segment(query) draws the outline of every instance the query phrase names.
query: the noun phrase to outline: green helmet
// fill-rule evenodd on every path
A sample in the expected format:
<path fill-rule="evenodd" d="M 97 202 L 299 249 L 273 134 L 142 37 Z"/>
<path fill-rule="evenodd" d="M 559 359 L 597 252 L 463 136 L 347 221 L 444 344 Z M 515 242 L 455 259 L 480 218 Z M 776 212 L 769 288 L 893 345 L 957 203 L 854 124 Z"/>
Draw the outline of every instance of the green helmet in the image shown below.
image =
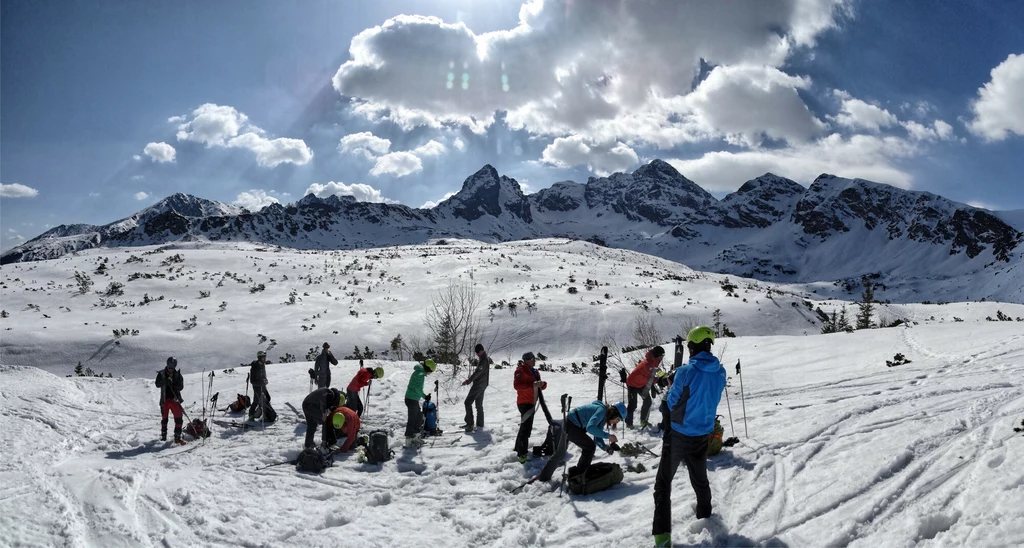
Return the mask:
<path fill-rule="evenodd" d="M 430 372 L 434 372 L 436 368 L 436 364 L 434 360 L 428 358 L 424 361 L 424 365 L 426 369 Z"/>
<path fill-rule="evenodd" d="M 266 356 L 266 352 L 262 350 L 259 350 L 257 353 L 257 357 L 261 357 Z"/>
<path fill-rule="evenodd" d="M 704 326 L 700 326 L 692 329 L 687 336 L 687 342 L 690 343 L 699 344 L 707 340 L 712 344 L 714 344 L 714 332 L 708 327 Z"/>
<path fill-rule="evenodd" d="M 384 371 L 383 367 L 376 367 L 374 370 L 374 377 L 377 379 L 381 379 L 384 375 Z"/>

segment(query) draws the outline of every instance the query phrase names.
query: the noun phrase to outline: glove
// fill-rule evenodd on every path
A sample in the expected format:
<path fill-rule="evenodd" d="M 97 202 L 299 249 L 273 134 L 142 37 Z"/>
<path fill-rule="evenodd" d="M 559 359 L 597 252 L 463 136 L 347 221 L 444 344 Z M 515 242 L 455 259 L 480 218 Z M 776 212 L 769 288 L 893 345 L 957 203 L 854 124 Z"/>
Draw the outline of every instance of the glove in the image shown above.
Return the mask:
<path fill-rule="evenodd" d="M 326 447 L 327 451 L 332 453 L 337 452 L 341 449 L 335 444 L 333 444 Z"/>
<path fill-rule="evenodd" d="M 315 379 L 315 373 L 313 369 L 311 367 L 308 371 L 309 375 L 311 379 Z"/>
<path fill-rule="evenodd" d="M 467 380 L 462 383 L 463 386 L 468 385 L 470 381 L 468 380 Z"/>
<path fill-rule="evenodd" d="M 617 443 L 613 443 L 609 445 L 608 445 L 606 449 L 608 453 L 608 454 L 612 454 L 616 451 L 620 451 L 621 450 L 618 444 Z"/>

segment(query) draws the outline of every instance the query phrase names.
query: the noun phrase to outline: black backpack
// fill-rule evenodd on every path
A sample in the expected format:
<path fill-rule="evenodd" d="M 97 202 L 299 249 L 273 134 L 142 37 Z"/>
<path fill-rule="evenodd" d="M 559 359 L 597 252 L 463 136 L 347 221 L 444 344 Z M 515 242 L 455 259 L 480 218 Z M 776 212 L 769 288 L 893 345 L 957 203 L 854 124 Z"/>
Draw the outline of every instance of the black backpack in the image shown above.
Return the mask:
<path fill-rule="evenodd" d="M 575 466 L 569 469 L 568 487 L 571 492 L 578 495 L 587 495 L 608 489 L 622 481 L 624 476 L 620 466 L 615 463 L 599 462 L 591 465 L 582 473 L 578 473 Z"/>
<path fill-rule="evenodd" d="M 366 451 L 367 462 L 371 464 L 378 464 L 391 459 L 393 452 L 390 448 L 390 444 L 388 434 L 385 430 L 376 430 L 369 433 Z"/>
<path fill-rule="evenodd" d="M 208 438 L 211 434 L 204 420 L 194 419 L 184 427 L 184 431 L 195 439 Z"/>
<path fill-rule="evenodd" d="M 308 472 L 316 474 L 322 473 L 327 467 L 331 466 L 332 461 L 329 456 L 317 447 L 311 447 L 303 450 L 298 457 L 296 461 L 296 467 L 299 472 Z"/>

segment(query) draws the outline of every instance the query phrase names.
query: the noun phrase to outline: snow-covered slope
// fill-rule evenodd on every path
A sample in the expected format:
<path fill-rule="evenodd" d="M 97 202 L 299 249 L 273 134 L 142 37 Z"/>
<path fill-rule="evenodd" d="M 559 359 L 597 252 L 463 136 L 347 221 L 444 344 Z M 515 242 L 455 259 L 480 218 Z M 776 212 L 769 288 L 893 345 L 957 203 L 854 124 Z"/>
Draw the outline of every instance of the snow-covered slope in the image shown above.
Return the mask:
<path fill-rule="evenodd" d="M 696 269 L 780 282 L 845 282 L 869 274 L 889 289 L 887 298 L 903 302 L 973 300 L 1024 302 L 1024 280 L 1021 276 L 1023 234 L 1013 225 L 1019 221 L 1012 211 L 999 215 L 927 193 L 908 191 L 863 180 L 820 175 L 809 189 L 770 173 L 743 184 L 736 192 L 718 200 L 663 161 L 655 160 L 630 174 L 618 173 L 581 184 L 565 181 L 526 197 L 517 182 L 487 165 L 465 180 L 460 191 L 431 210 L 412 209 L 401 205 L 356 202 L 352 197 L 307 197 L 286 206 L 275 204 L 253 213 L 179 194 L 135 215 L 104 227 L 61 226 L 0 256 L 2 264 L 52 258 L 91 247 L 143 245 L 180 241 L 244 241 L 306 249 L 348 249 L 424 243 L 435 238 L 463 238 L 494 242 L 553 237 L 574 238 L 678 261 Z"/>
<path fill-rule="evenodd" d="M 289 465 L 255 469 L 297 457 L 306 428 L 284 403 L 300 407 L 308 389 L 307 363 L 269 365 L 269 388 L 281 420 L 261 431 L 216 426 L 204 446 L 193 441 L 186 452 L 157 441 L 159 422 L 152 376 L 159 365 L 153 362 L 147 379 L 61 378 L 31 367 L 0 366 L 0 529 L 8 546 L 447 546 L 649 546 L 657 458 L 599 454 L 597 460 L 644 466 L 645 472 L 626 471 L 623 483 L 593 496 L 558 496 L 556 482 L 531 484 L 515 495 L 509 492 L 543 467 L 543 458 L 519 465 L 512 449 L 519 421 L 510 369 L 492 370 L 483 431 L 443 435 L 418 450 L 396 449 L 396 458 L 379 466 L 360 463 L 354 454 L 342 455 L 321 477 L 297 472 Z M 1019 464 L 1024 435 L 1012 431 L 1024 418 L 1024 337 L 1017 323 L 969 321 L 831 335 L 750 337 L 719 341 L 714 350 L 728 366 L 730 385 L 719 409 L 727 435 L 742 441 L 707 461 L 715 514 L 709 520 L 693 521 L 694 497 L 684 470 L 677 472 L 673 486 L 673 533 L 676 546 L 836 546 L 871 547 L 1020 546 L 1024 541 L 1024 470 Z M 363 428 L 388 428 L 397 444 L 405 418 L 403 398 L 411 363 L 372 361 L 385 367 L 386 376 L 373 385 Z M 580 405 L 596 395 L 595 374 L 544 373 L 549 402 L 566 392 Z M 440 426 L 448 432 L 459 431 L 465 388 L 441 371 Z M 185 408 L 191 417 L 202 416 L 203 360 L 183 360 Z M 244 367 L 226 371 L 218 366 L 213 387 L 223 402 L 246 389 Z M 641 431 L 619 431 L 623 442 L 639 442 L 660 453 L 660 439 Z M 333 367 L 335 379 L 345 384 L 358 366 L 349 360 Z M 902 352 L 911 363 L 888 369 L 883 362 Z M 968 304 L 951 304 L 951 314 L 967 316 Z M 613 400 L 621 394 L 614 375 L 607 388 Z M 742 393 L 732 365 L 743 362 Z M 540 444 L 543 434 L 539 420 L 530 442 Z M 572 446 L 567 459 L 573 465 L 580 453 Z M 265 307 L 268 316 L 284 307 Z"/>

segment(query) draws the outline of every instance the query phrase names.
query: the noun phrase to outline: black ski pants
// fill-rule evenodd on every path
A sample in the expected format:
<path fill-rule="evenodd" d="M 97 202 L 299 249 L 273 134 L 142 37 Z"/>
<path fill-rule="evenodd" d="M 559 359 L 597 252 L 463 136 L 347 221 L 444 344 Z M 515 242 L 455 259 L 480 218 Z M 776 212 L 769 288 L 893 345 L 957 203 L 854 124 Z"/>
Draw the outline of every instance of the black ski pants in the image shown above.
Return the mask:
<path fill-rule="evenodd" d="M 476 389 L 471 389 L 464 403 L 466 411 L 465 420 L 465 426 L 471 426 L 474 424 L 473 407 L 475 404 L 477 418 L 476 419 L 475 425 L 482 428 L 484 425 L 484 420 L 483 399 L 486 387 Z"/>
<path fill-rule="evenodd" d="M 637 396 L 639 395 L 643 401 L 640 416 L 641 424 L 648 421 L 649 416 L 652 405 L 652 399 L 650 394 L 650 390 L 645 387 L 642 388 L 628 387 L 627 406 L 627 415 L 625 419 L 627 427 L 633 427 L 634 412 L 637 406 Z"/>
<path fill-rule="evenodd" d="M 681 462 L 685 464 L 689 474 L 689 479 L 697 499 L 695 514 L 697 519 L 710 518 L 712 510 L 711 492 L 707 476 L 706 460 L 709 436 L 685 436 L 669 427 L 664 436 L 661 457 L 654 489 L 653 535 L 671 532 L 671 497 L 672 481 Z"/>
<path fill-rule="evenodd" d="M 412 437 L 420 433 L 423 428 L 423 415 L 419 404 L 419 400 L 416 400 L 405 398 L 405 402 L 408 412 L 407 427 L 406 425 L 405 437 Z"/>
<path fill-rule="evenodd" d="M 303 404 L 303 411 L 307 428 L 305 436 L 304 447 L 309 448 L 315 446 L 314 438 L 318 426 L 322 425 L 321 409 L 314 407 L 310 408 Z M 326 433 L 326 426 L 324 426 L 324 429 Z M 322 433 L 322 439 L 324 436 Z"/>
<path fill-rule="evenodd" d="M 528 404 L 518 404 L 518 409 L 521 414 L 521 422 L 515 444 L 515 451 L 519 457 L 527 456 L 529 449 L 529 438 L 532 431 L 537 405 L 535 402 Z"/>
<path fill-rule="evenodd" d="M 595 442 L 586 431 L 569 420 L 567 422 L 567 440 L 581 449 L 581 456 L 576 466 L 577 474 L 583 473 L 590 465 L 593 459 L 597 447 Z"/>
<path fill-rule="evenodd" d="M 364 407 L 360 397 L 359 391 L 347 390 L 346 393 L 346 402 L 345 406 L 351 409 L 357 413 L 357 416 L 361 417 Z"/>

